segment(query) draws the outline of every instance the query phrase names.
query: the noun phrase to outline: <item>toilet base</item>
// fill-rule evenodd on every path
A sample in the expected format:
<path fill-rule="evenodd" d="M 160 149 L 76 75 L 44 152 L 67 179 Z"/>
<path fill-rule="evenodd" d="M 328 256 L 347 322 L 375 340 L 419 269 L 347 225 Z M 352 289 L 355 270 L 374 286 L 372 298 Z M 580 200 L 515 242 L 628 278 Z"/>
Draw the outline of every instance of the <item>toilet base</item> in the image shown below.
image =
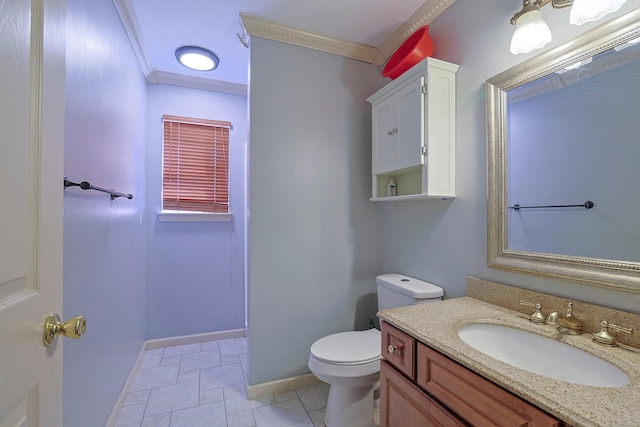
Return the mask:
<path fill-rule="evenodd" d="M 324 420 L 327 427 L 376 427 L 374 420 L 374 395 L 375 383 L 370 384 L 344 386 L 331 384 L 330 387 L 326 411 Z"/>

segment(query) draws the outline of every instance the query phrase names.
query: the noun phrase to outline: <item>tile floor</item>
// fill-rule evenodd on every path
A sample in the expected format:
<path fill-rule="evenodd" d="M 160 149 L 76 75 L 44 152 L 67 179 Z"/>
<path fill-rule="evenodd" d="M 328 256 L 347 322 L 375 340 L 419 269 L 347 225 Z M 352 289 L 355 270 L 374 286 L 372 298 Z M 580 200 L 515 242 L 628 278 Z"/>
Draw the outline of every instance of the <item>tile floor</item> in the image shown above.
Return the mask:
<path fill-rule="evenodd" d="M 141 365 L 136 375 L 116 423 L 116 427 L 305 427 L 322 427 L 329 387 L 326 383 L 268 396 L 253 400 L 247 400 L 245 381 L 247 371 L 246 338 L 231 339 L 178 346 L 145 351 Z"/>

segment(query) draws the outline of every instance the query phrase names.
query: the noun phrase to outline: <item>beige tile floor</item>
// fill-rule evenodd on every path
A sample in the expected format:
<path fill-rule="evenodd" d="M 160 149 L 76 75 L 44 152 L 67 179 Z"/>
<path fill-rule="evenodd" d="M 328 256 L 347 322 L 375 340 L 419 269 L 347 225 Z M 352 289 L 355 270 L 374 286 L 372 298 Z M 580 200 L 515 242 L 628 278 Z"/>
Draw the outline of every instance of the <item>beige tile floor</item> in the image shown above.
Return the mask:
<path fill-rule="evenodd" d="M 247 370 L 246 341 L 244 337 L 226 340 L 206 342 L 145 351 L 143 360 L 132 384 L 118 418 L 116 427 L 323 427 L 323 422 L 329 387 L 326 383 L 268 396 L 253 400 L 247 400 L 245 381 Z"/>

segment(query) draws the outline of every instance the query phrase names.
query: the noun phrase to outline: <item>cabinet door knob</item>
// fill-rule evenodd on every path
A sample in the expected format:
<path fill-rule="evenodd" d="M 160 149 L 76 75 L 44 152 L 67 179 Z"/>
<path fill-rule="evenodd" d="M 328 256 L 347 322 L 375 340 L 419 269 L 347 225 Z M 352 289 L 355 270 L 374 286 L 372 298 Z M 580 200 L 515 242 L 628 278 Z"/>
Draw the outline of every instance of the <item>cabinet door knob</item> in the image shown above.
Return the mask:
<path fill-rule="evenodd" d="M 397 351 L 397 347 L 393 345 L 389 345 L 387 349 L 389 353 L 393 354 L 394 353 Z"/>

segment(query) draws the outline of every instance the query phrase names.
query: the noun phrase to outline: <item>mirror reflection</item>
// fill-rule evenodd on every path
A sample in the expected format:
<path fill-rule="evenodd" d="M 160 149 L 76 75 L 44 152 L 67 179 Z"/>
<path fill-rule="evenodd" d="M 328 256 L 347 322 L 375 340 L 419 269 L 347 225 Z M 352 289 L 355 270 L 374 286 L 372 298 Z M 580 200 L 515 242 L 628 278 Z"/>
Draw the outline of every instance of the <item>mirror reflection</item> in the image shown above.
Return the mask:
<path fill-rule="evenodd" d="M 562 45 L 525 61 L 487 80 L 488 216 L 487 220 L 488 242 L 487 250 L 489 267 L 557 278 L 640 293 L 640 101 L 640 7 L 597 27 Z"/>
<path fill-rule="evenodd" d="M 640 101 L 640 37 L 575 63 L 527 84 L 507 92 L 507 194 L 508 248 L 514 250 L 636 262 L 640 260 Z"/>

